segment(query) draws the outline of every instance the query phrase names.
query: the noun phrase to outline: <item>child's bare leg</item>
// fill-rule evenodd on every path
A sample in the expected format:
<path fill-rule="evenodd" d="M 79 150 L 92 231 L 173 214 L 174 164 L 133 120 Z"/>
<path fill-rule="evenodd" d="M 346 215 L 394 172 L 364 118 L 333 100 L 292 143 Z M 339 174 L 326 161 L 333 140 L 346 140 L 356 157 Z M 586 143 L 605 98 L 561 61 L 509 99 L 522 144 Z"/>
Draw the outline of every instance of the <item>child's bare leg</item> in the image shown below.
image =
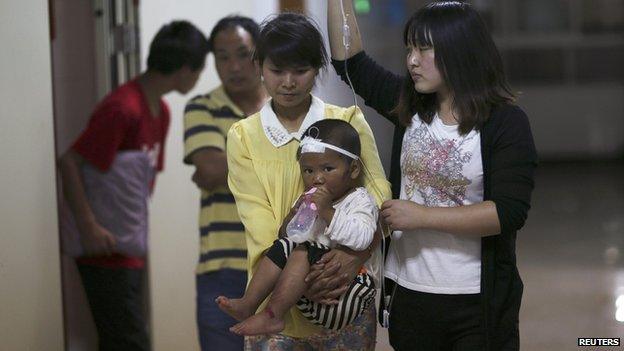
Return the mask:
<path fill-rule="evenodd" d="M 216 301 L 220 309 L 239 321 L 244 320 L 255 313 L 259 306 L 273 289 L 279 277 L 282 270 L 275 263 L 265 256 L 260 261 L 258 269 L 253 276 L 245 292 L 244 296 L 238 299 L 230 299 L 224 296 L 217 297 Z"/>
<path fill-rule="evenodd" d="M 280 275 L 276 285 L 265 309 L 230 328 L 232 332 L 242 335 L 254 335 L 278 333 L 284 329 L 283 315 L 301 298 L 307 287 L 307 285 L 304 280 L 309 271 L 309 266 L 307 251 L 302 244 L 293 251 L 289 257 L 286 265 Z"/>

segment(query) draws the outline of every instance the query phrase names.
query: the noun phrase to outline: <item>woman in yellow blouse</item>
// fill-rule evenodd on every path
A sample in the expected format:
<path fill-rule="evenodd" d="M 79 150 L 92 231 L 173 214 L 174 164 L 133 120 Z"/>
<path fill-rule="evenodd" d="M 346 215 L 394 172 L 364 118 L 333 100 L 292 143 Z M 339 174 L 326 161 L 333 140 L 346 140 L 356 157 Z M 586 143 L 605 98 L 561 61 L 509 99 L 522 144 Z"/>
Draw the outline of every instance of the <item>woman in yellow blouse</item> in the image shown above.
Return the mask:
<path fill-rule="evenodd" d="M 229 176 L 229 186 L 235 198 L 239 214 L 245 227 L 248 255 L 248 269 L 252 276 L 262 253 L 277 239 L 279 227 L 304 189 L 296 155 L 302 133 L 313 123 L 324 118 L 334 118 L 348 121 L 359 133 L 362 146 L 362 161 L 368 169 L 364 183 L 379 204 L 390 197 L 390 188 L 382 168 L 372 132 L 360 110 L 355 107 L 343 108 L 327 104 L 310 94 L 319 71 L 326 66 L 327 57 L 320 32 L 305 16 L 297 14 L 281 14 L 265 24 L 257 41 L 255 56 L 261 68 L 265 86 L 272 99 L 257 113 L 234 124 L 229 131 L 227 141 Z M 376 325 L 374 308 L 372 306 L 349 326 L 339 331 L 324 330 L 311 324 L 294 307 L 286 317 L 286 328 L 280 335 L 246 337 L 246 350 L 325 349 L 374 350 Z M 321 274 L 310 280 L 307 297 L 319 301 L 329 300 L 341 294 L 373 251 L 373 247 L 358 253 L 345 248 L 338 248 L 325 255 L 321 264 L 314 268 Z"/>

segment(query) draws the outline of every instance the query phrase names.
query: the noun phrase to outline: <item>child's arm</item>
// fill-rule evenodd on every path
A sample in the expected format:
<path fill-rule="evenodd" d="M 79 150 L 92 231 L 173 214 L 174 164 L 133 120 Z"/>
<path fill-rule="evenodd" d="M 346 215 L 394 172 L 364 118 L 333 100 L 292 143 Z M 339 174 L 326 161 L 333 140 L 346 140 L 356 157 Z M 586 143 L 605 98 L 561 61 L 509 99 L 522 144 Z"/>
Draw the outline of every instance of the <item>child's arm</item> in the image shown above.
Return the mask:
<path fill-rule="evenodd" d="M 374 201 L 364 189 L 357 189 L 354 193 L 350 194 L 335 210 L 332 221 L 330 221 L 325 233 L 333 242 L 356 251 L 366 250 L 370 247 L 374 237 L 377 226 L 378 213 L 378 209 Z"/>

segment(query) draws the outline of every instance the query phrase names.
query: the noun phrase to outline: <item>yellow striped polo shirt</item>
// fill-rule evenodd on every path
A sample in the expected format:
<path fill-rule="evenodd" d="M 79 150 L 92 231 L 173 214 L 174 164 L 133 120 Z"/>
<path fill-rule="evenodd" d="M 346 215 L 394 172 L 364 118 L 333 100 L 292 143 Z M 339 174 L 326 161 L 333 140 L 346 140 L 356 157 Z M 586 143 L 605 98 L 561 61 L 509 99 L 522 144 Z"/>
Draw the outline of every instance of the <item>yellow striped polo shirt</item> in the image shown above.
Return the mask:
<path fill-rule="evenodd" d="M 200 255 L 196 273 L 201 274 L 225 268 L 241 270 L 246 270 L 247 264 L 247 254 L 244 227 L 239 218 L 233 195 L 227 186 L 218 188 L 211 192 L 202 189 L 199 222 L 200 244 Z M 244 117 L 244 113 L 232 102 L 225 92 L 222 85 L 207 94 L 198 96 L 190 100 L 185 107 L 184 120 L 184 163 L 192 164 L 190 157 L 192 153 L 203 148 L 215 148 L 225 151 L 226 147 L 226 137 L 231 126 Z"/>

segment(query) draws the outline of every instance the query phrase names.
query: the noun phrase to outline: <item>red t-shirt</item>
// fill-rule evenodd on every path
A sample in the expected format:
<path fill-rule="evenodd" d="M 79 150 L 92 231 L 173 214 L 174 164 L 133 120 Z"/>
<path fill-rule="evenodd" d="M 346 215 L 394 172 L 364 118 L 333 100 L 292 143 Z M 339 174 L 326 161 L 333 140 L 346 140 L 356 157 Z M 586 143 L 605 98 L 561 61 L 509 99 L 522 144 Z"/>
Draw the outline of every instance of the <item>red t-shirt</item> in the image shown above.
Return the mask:
<path fill-rule="evenodd" d="M 88 162 L 103 171 L 108 171 L 118 151 L 129 150 L 142 150 L 148 154 L 154 168 L 160 172 L 164 167 L 164 146 L 170 120 L 170 112 L 164 100 L 160 99 L 160 112 L 158 116 L 153 116 L 150 110 L 140 85 L 136 80 L 132 80 L 113 91 L 99 103 L 91 117 L 87 127 L 72 146 L 73 150 L 79 154 Z M 106 257 L 94 257 L 77 259 L 79 263 L 111 268 L 142 268 L 145 263 L 144 257 L 130 257 L 117 254 Z"/>

